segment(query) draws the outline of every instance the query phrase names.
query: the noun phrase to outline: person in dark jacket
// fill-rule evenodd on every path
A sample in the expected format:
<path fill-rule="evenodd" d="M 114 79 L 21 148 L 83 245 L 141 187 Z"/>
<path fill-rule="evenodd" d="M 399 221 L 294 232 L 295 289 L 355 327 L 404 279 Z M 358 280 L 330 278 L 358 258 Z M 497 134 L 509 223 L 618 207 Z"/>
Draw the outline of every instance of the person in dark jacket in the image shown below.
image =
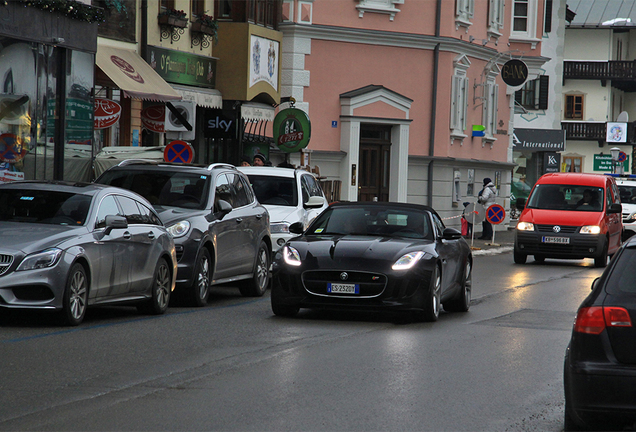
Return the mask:
<path fill-rule="evenodd" d="M 491 205 L 495 204 L 496 198 L 497 190 L 494 184 L 490 178 L 487 177 L 483 179 L 483 188 L 478 197 L 478 202 L 481 203 L 486 211 Z M 491 223 L 484 219 L 482 223 L 482 235 L 477 239 L 491 240 L 493 236 L 493 229 Z"/>

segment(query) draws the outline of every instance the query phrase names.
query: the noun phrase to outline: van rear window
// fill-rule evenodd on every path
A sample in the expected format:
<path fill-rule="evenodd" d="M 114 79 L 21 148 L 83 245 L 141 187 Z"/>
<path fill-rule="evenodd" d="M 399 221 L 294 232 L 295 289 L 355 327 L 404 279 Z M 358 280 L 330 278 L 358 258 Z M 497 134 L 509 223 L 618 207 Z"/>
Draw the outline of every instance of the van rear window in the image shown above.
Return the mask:
<path fill-rule="evenodd" d="M 604 196 L 604 189 L 600 187 L 569 185 L 540 184 L 535 186 L 534 190 L 528 200 L 527 208 L 556 210 L 571 211 L 583 211 L 598 212 L 603 210 Z"/>

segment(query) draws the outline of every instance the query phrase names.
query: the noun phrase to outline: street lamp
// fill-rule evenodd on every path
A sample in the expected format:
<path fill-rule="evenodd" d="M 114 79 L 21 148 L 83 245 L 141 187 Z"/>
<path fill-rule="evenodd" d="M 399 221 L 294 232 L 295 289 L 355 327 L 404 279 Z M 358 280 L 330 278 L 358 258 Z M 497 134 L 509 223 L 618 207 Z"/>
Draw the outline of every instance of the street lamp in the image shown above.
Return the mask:
<path fill-rule="evenodd" d="M 621 151 L 619 147 L 615 147 L 610 149 L 611 156 L 612 162 L 612 173 L 616 173 L 617 169 L 618 160 L 620 151 Z"/>

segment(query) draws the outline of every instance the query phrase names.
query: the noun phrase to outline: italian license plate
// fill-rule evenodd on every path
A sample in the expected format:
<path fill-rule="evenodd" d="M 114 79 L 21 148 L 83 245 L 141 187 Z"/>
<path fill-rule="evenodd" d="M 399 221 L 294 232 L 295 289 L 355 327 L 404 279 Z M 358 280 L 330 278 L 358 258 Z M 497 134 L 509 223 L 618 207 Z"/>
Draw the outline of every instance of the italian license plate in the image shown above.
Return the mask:
<path fill-rule="evenodd" d="M 542 242 L 546 243 L 563 244 L 569 244 L 570 237 L 561 237 L 543 236 L 542 241 Z"/>
<path fill-rule="evenodd" d="M 348 284 L 332 283 L 328 283 L 327 291 L 330 293 L 336 293 L 355 294 L 359 294 L 359 284 Z"/>

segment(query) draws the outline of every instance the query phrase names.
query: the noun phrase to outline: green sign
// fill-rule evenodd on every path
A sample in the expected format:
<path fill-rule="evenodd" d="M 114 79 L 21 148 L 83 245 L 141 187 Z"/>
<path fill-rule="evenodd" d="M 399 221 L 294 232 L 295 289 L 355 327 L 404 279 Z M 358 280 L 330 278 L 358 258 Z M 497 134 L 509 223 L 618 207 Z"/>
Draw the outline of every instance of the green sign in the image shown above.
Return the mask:
<path fill-rule="evenodd" d="M 298 152 L 305 148 L 309 143 L 311 132 L 311 126 L 309 118 L 305 112 L 296 108 L 289 108 L 279 112 L 274 119 L 273 128 L 274 141 L 280 150 L 287 153 Z"/>
<path fill-rule="evenodd" d="M 211 88 L 215 88 L 216 68 L 216 59 L 211 57 L 201 56 L 179 51 L 164 49 L 152 46 L 147 48 L 146 61 L 165 81 L 180 84 Z"/>
<path fill-rule="evenodd" d="M 613 172 L 612 165 L 612 160 L 611 155 L 594 154 L 593 169 L 595 171 Z M 624 172 L 628 172 L 630 164 L 629 163 L 629 154 L 626 161 L 623 162 Z"/>

